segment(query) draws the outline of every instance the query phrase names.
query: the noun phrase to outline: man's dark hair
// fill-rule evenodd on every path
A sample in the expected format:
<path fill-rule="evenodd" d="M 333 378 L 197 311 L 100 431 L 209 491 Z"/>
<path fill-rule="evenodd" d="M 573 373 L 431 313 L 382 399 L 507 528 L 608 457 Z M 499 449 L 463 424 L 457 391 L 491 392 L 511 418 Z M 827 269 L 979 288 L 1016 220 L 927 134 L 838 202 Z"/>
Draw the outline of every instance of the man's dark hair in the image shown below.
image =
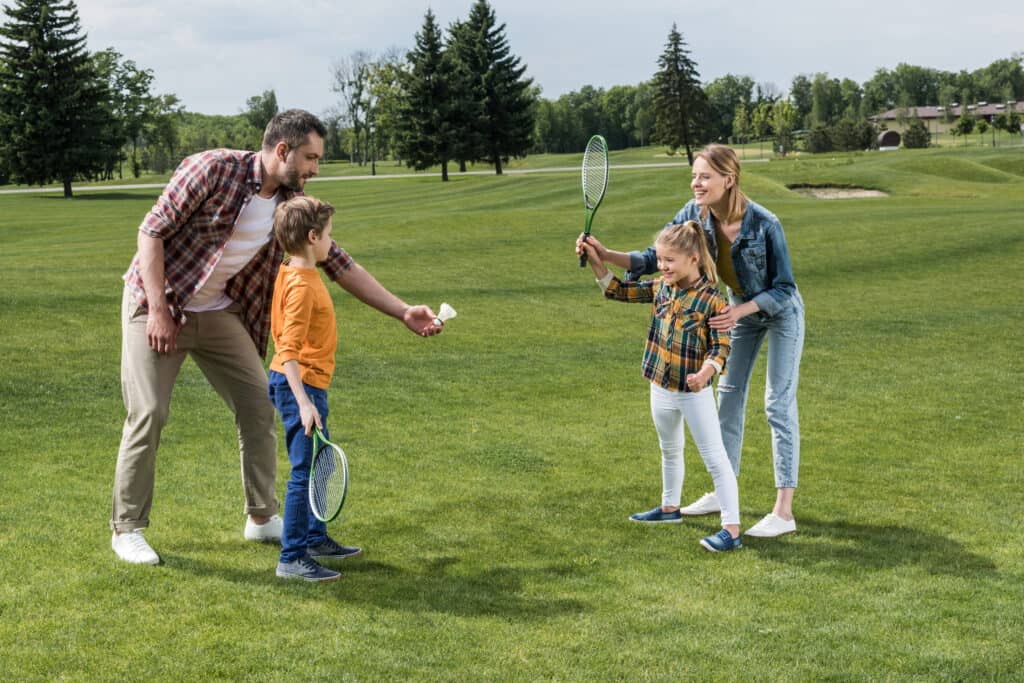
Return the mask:
<path fill-rule="evenodd" d="M 273 149 L 279 142 L 283 141 L 292 149 L 296 148 L 307 142 L 310 133 L 315 132 L 322 138 L 327 137 L 327 130 L 323 123 L 314 115 L 307 111 L 299 109 L 289 109 L 275 115 L 266 126 L 262 144 L 264 149 Z"/>

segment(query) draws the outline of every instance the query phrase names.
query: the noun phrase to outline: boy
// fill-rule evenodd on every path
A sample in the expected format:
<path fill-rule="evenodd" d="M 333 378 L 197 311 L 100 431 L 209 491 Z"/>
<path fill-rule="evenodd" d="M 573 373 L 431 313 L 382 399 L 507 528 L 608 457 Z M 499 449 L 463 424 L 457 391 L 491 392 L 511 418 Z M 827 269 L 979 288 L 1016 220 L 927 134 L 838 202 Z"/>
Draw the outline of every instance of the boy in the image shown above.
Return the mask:
<path fill-rule="evenodd" d="M 331 582 L 340 578 L 340 573 L 321 566 L 316 559 L 338 559 L 360 555 L 360 548 L 341 546 L 326 534 L 326 525 L 312 515 L 308 501 L 309 470 L 312 458 L 311 432 L 314 426 L 320 427 L 329 438 L 325 425 L 328 412 L 327 392 L 335 366 L 334 357 L 337 338 L 336 319 L 332 301 L 315 265 L 326 259 L 332 244 L 331 234 L 334 209 L 330 204 L 308 196 L 297 196 L 277 205 L 274 216 L 274 236 L 289 258 L 281 265 L 275 281 L 271 313 L 271 332 L 275 349 L 269 372 L 268 393 L 283 421 L 291 469 L 285 499 L 281 555 L 275 572 L 278 577 Z"/>

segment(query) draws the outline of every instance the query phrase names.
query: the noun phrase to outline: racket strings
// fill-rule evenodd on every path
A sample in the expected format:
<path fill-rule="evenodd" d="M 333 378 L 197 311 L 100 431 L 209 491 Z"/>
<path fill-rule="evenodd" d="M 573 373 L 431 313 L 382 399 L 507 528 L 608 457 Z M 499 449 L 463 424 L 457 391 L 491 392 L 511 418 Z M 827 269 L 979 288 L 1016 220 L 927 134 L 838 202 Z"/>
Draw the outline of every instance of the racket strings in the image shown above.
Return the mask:
<path fill-rule="evenodd" d="M 582 181 L 584 197 L 587 208 L 592 208 L 598 204 L 603 196 L 606 188 L 608 176 L 607 149 L 604 140 L 595 136 L 589 142 L 584 155 Z"/>
<path fill-rule="evenodd" d="M 344 500 L 347 484 L 347 470 L 344 459 L 335 447 L 329 445 L 321 448 L 314 458 L 311 480 L 310 493 L 310 502 L 314 512 L 319 519 L 332 518 Z"/>

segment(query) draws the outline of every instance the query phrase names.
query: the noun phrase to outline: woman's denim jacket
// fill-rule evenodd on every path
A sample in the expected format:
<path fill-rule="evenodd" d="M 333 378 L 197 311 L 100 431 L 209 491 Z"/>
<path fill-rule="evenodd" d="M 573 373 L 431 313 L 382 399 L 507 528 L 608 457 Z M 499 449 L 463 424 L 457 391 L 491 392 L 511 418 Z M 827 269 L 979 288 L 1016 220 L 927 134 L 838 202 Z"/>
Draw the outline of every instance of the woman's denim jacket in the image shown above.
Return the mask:
<path fill-rule="evenodd" d="M 730 251 L 736 275 L 745 295 L 743 301 L 754 300 L 765 316 L 774 316 L 783 311 L 797 292 L 782 225 L 776 216 L 766 209 L 748 199 L 739 234 Z M 692 220 L 702 224 L 712 257 L 717 258 L 717 242 L 710 212 L 707 221 L 700 220 L 700 207 L 691 199 L 666 226 Z M 626 275 L 627 279 L 636 279 L 642 275 L 658 271 L 655 248 L 651 246 L 643 251 L 630 252 L 630 268 Z"/>

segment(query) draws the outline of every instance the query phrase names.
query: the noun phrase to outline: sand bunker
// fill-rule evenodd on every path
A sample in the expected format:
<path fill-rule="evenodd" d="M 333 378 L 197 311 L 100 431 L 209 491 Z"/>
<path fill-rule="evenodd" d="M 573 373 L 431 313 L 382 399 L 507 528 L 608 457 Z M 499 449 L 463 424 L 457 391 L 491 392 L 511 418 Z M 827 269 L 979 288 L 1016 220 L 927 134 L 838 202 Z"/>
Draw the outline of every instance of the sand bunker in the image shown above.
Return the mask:
<path fill-rule="evenodd" d="M 788 188 L 800 194 L 820 199 L 841 199 L 856 198 L 883 197 L 888 196 L 886 192 L 861 188 L 826 186 L 803 186 L 795 185 Z"/>

